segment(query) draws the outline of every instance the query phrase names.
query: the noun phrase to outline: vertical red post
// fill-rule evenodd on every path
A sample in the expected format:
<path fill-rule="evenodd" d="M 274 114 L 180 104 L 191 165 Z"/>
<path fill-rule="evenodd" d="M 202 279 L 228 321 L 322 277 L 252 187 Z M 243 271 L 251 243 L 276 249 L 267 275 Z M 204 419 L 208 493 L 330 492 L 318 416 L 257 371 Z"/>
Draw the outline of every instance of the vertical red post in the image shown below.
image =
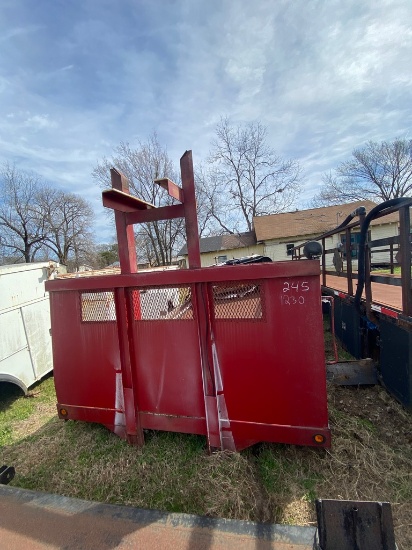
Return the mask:
<path fill-rule="evenodd" d="M 118 335 L 122 377 L 127 439 L 131 445 L 143 446 L 144 442 L 144 437 L 143 430 L 140 425 L 135 388 L 131 356 L 132 358 L 131 347 L 133 344 L 133 340 L 131 336 L 132 312 L 129 306 L 129 302 L 124 288 L 115 288 L 115 300 Z"/>
<path fill-rule="evenodd" d="M 199 238 L 196 205 L 192 151 L 186 151 L 180 160 L 182 186 L 184 194 L 184 204 L 185 221 L 187 240 L 188 258 L 189 268 L 199 268 L 201 267 Z"/>
<path fill-rule="evenodd" d="M 198 325 L 198 333 L 201 364 L 207 431 L 207 442 L 209 452 L 221 447 L 220 433 L 216 391 L 216 387 L 214 377 L 214 360 L 212 351 L 210 338 L 211 334 L 210 305 L 207 289 L 207 285 L 203 283 L 196 283 L 193 287 L 192 299 Z"/>
<path fill-rule="evenodd" d="M 195 284 L 194 302 L 197 313 L 201 359 L 207 430 L 208 449 L 220 448 L 221 444 L 215 384 L 214 379 L 213 357 L 210 351 L 210 319 L 208 307 L 207 288 L 201 284 Z M 187 150 L 180 160 L 182 185 L 184 197 L 184 209 L 187 243 L 189 269 L 201 268 L 200 250 L 194 179 L 192 152 Z"/>
<path fill-rule="evenodd" d="M 128 273 L 137 273 L 137 260 L 133 225 L 127 225 L 126 220 L 126 213 L 115 210 L 115 220 L 118 244 L 118 249 L 120 265 L 122 274 Z M 115 169 L 110 169 L 112 188 L 119 190 L 125 193 L 129 194 L 129 183 L 127 179 Z"/>

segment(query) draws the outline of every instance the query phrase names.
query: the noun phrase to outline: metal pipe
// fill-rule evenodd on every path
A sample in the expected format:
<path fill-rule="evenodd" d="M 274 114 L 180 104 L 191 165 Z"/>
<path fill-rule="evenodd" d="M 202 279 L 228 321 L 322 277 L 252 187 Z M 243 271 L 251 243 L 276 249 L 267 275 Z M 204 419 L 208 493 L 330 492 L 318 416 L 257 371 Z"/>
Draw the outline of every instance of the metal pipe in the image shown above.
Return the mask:
<path fill-rule="evenodd" d="M 365 283 L 365 271 L 366 249 L 366 242 L 368 230 L 370 223 L 377 215 L 390 208 L 396 206 L 400 207 L 402 206 L 409 207 L 411 203 L 411 199 L 403 198 L 395 198 L 397 199 L 392 199 L 374 207 L 364 219 L 361 225 L 359 248 L 358 269 L 358 283 L 354 301 L 356 309 L 360 310 L 361 299 Z"/>

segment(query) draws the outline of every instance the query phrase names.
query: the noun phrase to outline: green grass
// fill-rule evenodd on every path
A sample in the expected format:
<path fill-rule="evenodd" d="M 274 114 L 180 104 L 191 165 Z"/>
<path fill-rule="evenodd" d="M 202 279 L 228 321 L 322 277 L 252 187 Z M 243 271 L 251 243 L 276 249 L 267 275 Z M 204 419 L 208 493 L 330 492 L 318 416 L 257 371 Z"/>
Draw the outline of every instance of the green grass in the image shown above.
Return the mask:
<path fill-rule="evenodd" d="M 291 496 L 296 489 L 301 493 L 303 499 L 309 502 L 313 502 L 317 497 L 316 490 L 316 486 L 321 479 L 320 475 L 311 473 L 310 468 L 306 466 L 303 462 L 296 461 L 295 457 L 288 456 L 287 446 L 281 445 L 276 446 L 265 444 L 262 449 L 258 454 L 256 460 L 256 465 L 261 483 L 269 494 L 280 495 L 287 497 Z"/>
<path fill-rule="evenodd" d="M 379 273 L 386 274 L 390 274 L 391 272 L 390 268 L 372 268 L 371 274 L 381 274 Z M 394 266 L 394 274 L 399 275 L 401 274 L 401 268 L 400 266 L 396 266 L 395 268 Z"/>
<path fill-rule="evenodd" d="M 54 382 L 52 377 L 48 377 L 40 383 L 35 385 L 29 392 L 27 397 L 24 397 L 23 392 L 16 386 L 12 384 L 0 384 L 0 447 L 12 443 L 15 438 L 14 427 L 19 423 L 30 418 L 36 411 L 39 407 L 39 404 L 48 404 L 55 401 L 55 395 Z"/>
<path fill-rule="evenodd" d="M 21 398 L 22 392 L 16 386 L 10 385 L 0 385 L 0 411 L 0 446 L 8 444 L 13 441 L 13 427 L 16 422 L 24 420 L 30 417 L 35 408 L 35 402 L 29 398 Z"/>
<path fill-rule="evenodd" d="M 362 418 L 358 417 L 357 420 L 358 423 L 367 430 L 372 433 L 376 433 L 377 429 L 375 425 L 369 420 L 365 418 Z"/>
<path fill-rule="evenodd" d="M 284 460 L 275 455 L 271 450 L 266 447 L 258 456 L 257 465 L 258 471 L 260 475 L 262 483 L 268 491 L 275 491 L 279 490 L 283 492 L 288 492 L 288 487 L 283 474 L 284 470 L 287 469 L 287 465 Z"/>

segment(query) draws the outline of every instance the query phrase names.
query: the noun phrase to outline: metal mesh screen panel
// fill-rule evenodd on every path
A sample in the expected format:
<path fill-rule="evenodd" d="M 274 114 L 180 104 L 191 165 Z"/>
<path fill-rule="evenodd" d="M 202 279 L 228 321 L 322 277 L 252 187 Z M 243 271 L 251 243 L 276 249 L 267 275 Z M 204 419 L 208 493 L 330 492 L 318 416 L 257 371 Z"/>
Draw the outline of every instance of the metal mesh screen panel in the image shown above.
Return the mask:
<path fill-rule="evenodd" d="M 132 301 L 135 321 L 154 320 L 194 320 L 191 292 L 190 286 L 172 287 L 164 287 L 153 287 L 137 288 L 132 290 Z"/>
<path fill-rule="evenodd" d="M 262 284 L 258 281 L 253 281 L 241 282 L 237 281 L 212 285 L 214 315 L 215 319 L 239 319 L 264 320 L 265 311 L 264 294 Z"/>
<path fill-rule="evenodd" d="M 103 291 L 101 292 L 84 292 L 80 294 L 81 306 L 81 316 L 82 322 L 101 322 L 116 321 L 116 314 L 114 296 L 114 291 Z"/>

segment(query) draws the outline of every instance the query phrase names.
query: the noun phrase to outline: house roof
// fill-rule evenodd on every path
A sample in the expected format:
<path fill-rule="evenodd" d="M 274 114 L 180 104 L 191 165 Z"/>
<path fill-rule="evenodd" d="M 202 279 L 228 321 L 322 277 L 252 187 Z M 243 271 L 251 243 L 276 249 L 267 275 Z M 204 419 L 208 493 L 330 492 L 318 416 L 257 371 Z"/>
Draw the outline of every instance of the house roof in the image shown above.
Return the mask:
<path fill-rule="evenodd" d="M 292 212 L 255 217 L 253 219 L 256 236 L 257 241 L 262 241 L 280 238 L 288 238 L 300 236 L 307 236 L 315 234 L 319 235 L 335 228 L 343 222 L 348 215 L 360 206 L 365 206 L 367 213 L 377 205 L 373 201 L 366 200 L 344 204 Z M 396 212 L 379 219 L 372 220 L 371 225 L 379 225 L 385 223 L 393 223 L 398 221 L 398 215 Z"/>
<path fill-rule="evenodd" d="M 252 246 L 256 244 L 256 237 L 254 231 L 242 233 L 224 235 L 201 238 L 200 241 L 200 253 L 215 252 L 223 250 L 228 250 L 247 247 L 248 246 Z M 188 255 L 186 243 L 178 253 L 178 256 Z"/>

